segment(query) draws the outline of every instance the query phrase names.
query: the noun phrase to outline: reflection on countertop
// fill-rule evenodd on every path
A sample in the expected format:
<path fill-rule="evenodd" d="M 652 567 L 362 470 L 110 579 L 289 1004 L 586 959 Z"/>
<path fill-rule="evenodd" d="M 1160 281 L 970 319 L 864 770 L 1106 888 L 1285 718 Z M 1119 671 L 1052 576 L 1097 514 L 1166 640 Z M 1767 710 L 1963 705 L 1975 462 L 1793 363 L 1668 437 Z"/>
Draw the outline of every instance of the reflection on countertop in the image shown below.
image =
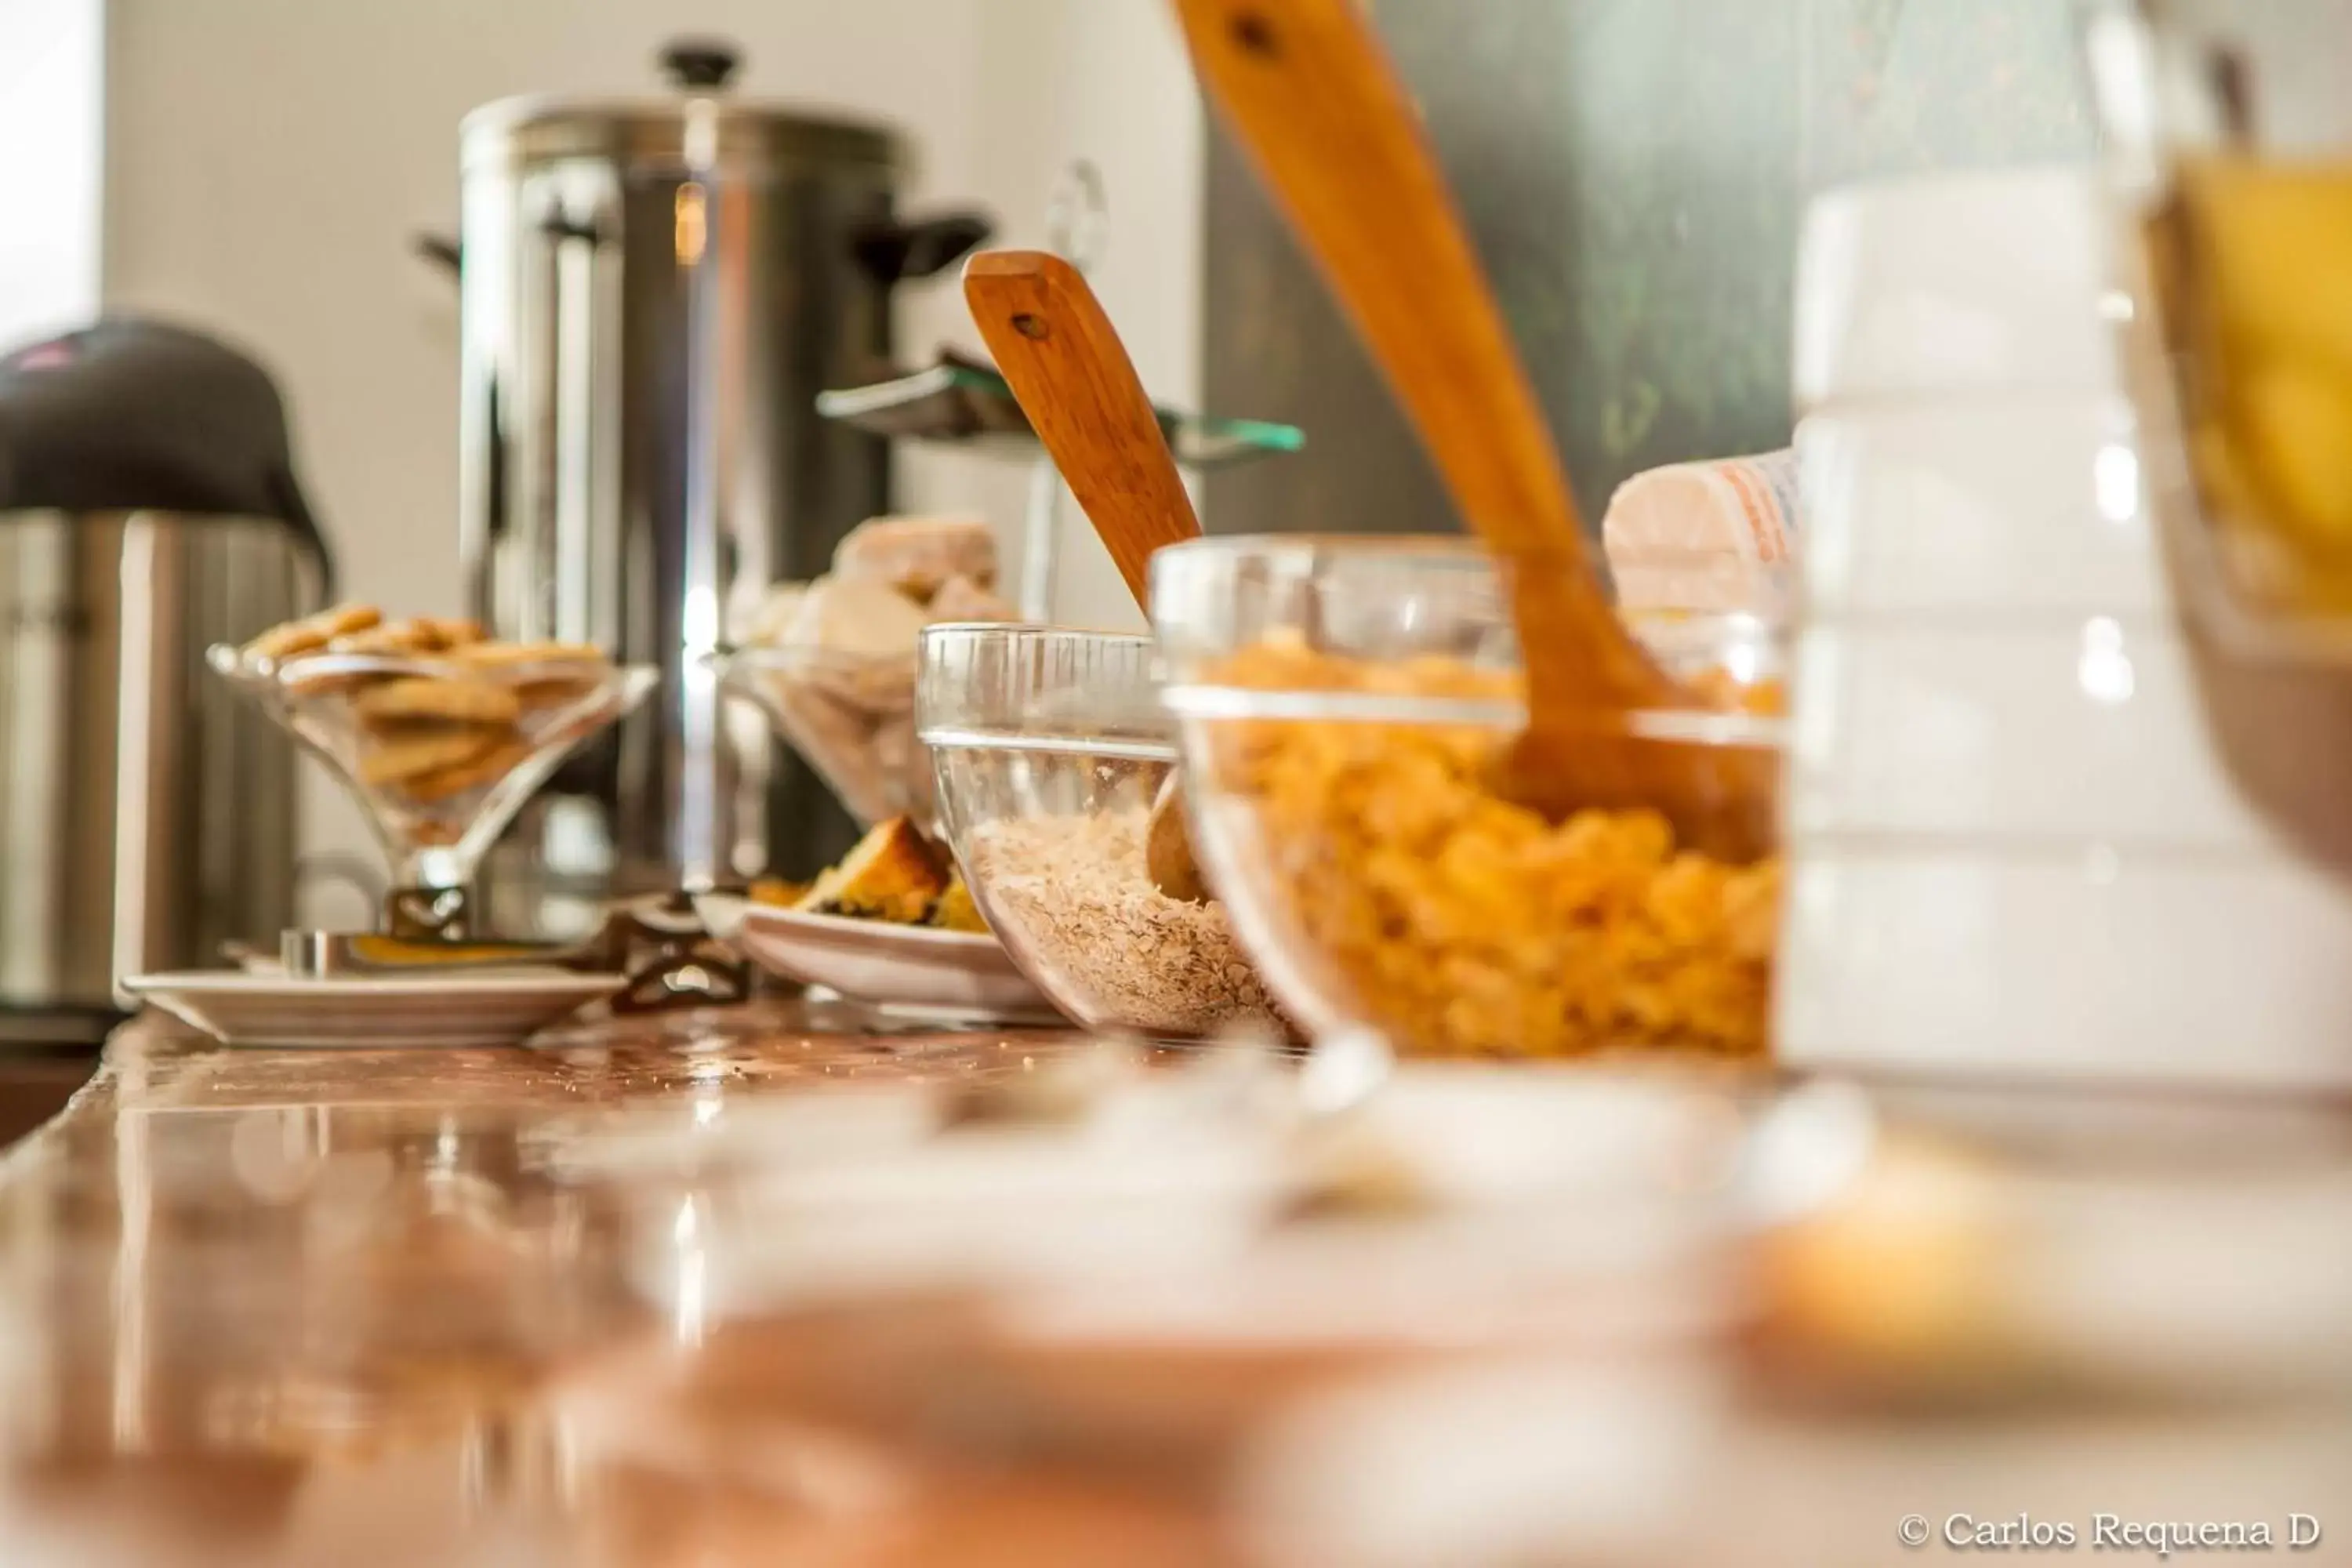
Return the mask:
<path fill-rule="evenodd" d="M 1040 1037 L 842 1034 L 813 1031 L 794 1005 L 667 1016 L 545 1038 L 539 1049 L 493 1052 L 226 1051 L 152 1016 L 116 1037 L 99 1078 L 65 1115 L 8 1152 L 0 1173 L 0 1405 L 11 1477 L 0 1503 L 0 1562 L 45 1563 L 445 1563 L 500 1535 L 508 1503 L 546 1480 L 530 1472 L 556 1462 L 528 1407 L 557 1369 L 625 1339 L 642 1320 L 617 1268 L 623 1206 L 612 1190 L 566 1184 L 532 1149 L 532 1136 L 616 1114 L 709 1123 L 717 1106 L 814 1081 L 985 1075 L 1052 1044 Z"/>
<path fill-rule="evenodd" d="M 2236 1126 L 2196 1107 L 2133 1115 L 2129 1134 L 2096 1139 L 2044 1100 L 2029 1115 L 1994 1097 L 1948 1106 L 1938 1139 L 1896 1141 L 1875 1194 L 1763 1263 L 1798 1278 L 1740 1334 L 1677 1321 L 1644 1287 L 1609 1298 L 1635 1312 L 1561 1335 L 1556 1315 L 1542 1354 L 1495 1354 L 1453 1321 L 1406 1346 L 1376 1338 L 1339 1352 L 1198 1332 L 1240 1300 L 1257 1327 L 1330 1297 L 1293 1252 L 1266 1276 L 1138 1299 L 1116 1289 L 1031 1293 L 1020 1312 L 966 1287 L 856 1295 L 799 1289 L 774 1232 L 846 1140 L 903 1137 L 887 1093 L 813 1100 L 814 1089 L 1033 1083 L 1069 1059 L 1076 1037 L 1045 1032 L 878 1035 L 784 1003 L 590 1026 L 504 1052 L 224 1051 L 151 1017 L 121 1033 L 91 1089 L 0 1165 L 0 1560 L 16 1568 L 65 1564 L 675 1568 L 761 1564 L 1337 1568 L 1587 1561 L 1858 1568 L 1889 1562 L 1902 1516 L 2064 1519 L 2089 1538 L 2094 1508 L 2136 1521 L 2264 1520 L 2283 1547 L 2294 1512 L 2336 1530 L 2297 1562 L 2345 1561 L 2352 1522 L 2326 1518 L 2352 1463 L 2352 1415 L 2338 1384 L 2146 1400 L 2020 1383 L 2020 1357 L 2055 1342 L 1985 1332 L 2020 1307 L 2019 1280 L 2080 1290 L 2081 1277 L 2009 1246 L 2096 1261 L 2104 1285 L 2128 1284 L 2171 1230 L 2129 1227 L 2233 1192 L 2250 1159 L 2303 1205 L 2281 1237 L 2329 1234 L 2352 1163 L 2352 1116 L 2315 1106 Z M 1866 1157 L 1853 1097 L 1829 1094 L 1771 1124 L 1808 1152 L 1783 1171 L 1849 1185 Z M 1967 1375 L 1923 1405 L 1854 1392 L 1922 1348 Z M 1984 1128 L 2009 1149 L 2063 1152 L 2035 1194 L 1960 1150 Z M 1791 1102 L 1774 1084 L 1713 1081 L 1699 1098 L 1751 1128 Z M 2103 1344 L 2164 1346 L 2196 1325 L 2147 1305 Z M 713 1273 L 728 1250 L 762 1258 L 761 1300 L 725 1300 Z M 2352 1276 L 2349 1231 L 2298 1278 L 2317 1300 Z M 904 1194 L 884 1184 L 830 1194 L 885 1230 Z M 1865 1374 L 1825 1366 L 1804 1331 L 1851 1331 Z M 2176 1260 L 2184 1300 L 2217 1300 L 2190 1255 Z M 2284 1316 L 2240 1351 L 2296 1330 Z M 1749 1194 L 1794 1202 L 1797 1180 Z"/>
<path fill-rule="evenodd" d="M 49 1120 L 62 1109 L 73 1094 L 89 1079 L 97 1065 L 95 1054 L 86 1049 L 50 1052 L 0 1049 L 0 1151 L 6 1148 Z"/>

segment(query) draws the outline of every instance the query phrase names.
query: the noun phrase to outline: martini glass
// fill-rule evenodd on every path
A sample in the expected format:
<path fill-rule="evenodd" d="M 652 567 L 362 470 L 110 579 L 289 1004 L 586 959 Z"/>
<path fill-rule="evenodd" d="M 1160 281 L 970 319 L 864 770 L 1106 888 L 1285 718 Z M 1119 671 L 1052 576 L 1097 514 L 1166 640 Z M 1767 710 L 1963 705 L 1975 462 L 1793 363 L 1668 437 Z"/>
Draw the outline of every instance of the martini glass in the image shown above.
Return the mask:
<path fill-rule="evenodd" d="M 917 660 L 911 645 L 903 655 L 860 654 L 814 647 L 748 647 L 719 652 L 710 659 L 724 689 L 755 705 L 782 739 L 809 763 L 847 810 L 866 827 L 893 816 L 910 816 L 929 832 L 937 816 L 929 751 L 916 740 L 913 704 Z"/>
<path fill-rule="evenodd" d="M 629 711 L 657 682 L 656 669 L 573 657 L 490 661 L 478 658 L 313 653 L 275 660 L 217 645 L 207 655 L 215 670 L 254 699 L 330 769 L 360 802 L 394 869 L 383 922 L 394 936 L 457 939 L 472 935 L 469 889 L 481 859 L 523 804 L 577 748 Z"/>

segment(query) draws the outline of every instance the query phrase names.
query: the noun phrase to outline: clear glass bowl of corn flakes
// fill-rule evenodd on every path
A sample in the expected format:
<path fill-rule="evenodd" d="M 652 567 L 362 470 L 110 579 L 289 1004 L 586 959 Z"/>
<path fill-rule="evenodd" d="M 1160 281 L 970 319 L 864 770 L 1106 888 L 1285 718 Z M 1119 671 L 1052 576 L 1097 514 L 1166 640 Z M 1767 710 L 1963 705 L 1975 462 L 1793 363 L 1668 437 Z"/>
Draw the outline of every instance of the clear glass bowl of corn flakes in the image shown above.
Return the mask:
<path fill-rule="evenodd" d="M 1426 1056 L 1555 1058 L 1669 1050 L 1748 1058 L 1764 1054 L 1781 880 L 1777 855 L 1729 864 L 1680 845 L 1664 815 L 1639 807 L 1583 810 L 1557 824 L 1496 795 L 1489 779 L 1527 718 L 1507 592 L 1490 558 L 1463 539 L 1297 536 L 1204 540 L 1162 550 L 1153 560 L 1152 606 L 1162 664 L 1162 700 L 1177 721 L 1193 845 L 1239 935 L 1285 1008 L 1316 1036 L 1354 1026 L 1378 1029 L 1402 1053 Z M 1627 731 L 1673 743 L 1778 751 L 1791 583 L 1767 577 L 1746 609 L 1685 611 L 1669 603 L 1620 612 L 1663 667 L 1706 694 L 1713 710 L 1625 716 Z"/>

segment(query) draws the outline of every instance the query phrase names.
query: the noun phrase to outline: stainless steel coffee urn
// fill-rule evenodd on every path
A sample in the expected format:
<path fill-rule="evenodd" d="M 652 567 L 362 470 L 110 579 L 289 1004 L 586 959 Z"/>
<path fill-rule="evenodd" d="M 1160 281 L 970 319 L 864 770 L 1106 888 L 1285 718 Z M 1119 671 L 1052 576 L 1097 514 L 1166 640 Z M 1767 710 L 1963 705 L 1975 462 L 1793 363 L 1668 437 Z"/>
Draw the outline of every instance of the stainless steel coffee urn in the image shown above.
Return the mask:
<path fill-rule="evenodd" d="M 501 637 L 599 642 L 622 659 L 658 664 L 663 683 L 637 713 L 572 763 L 526 815 L 489 874 L 487 890 L 502 924 L 541 927 L 564 898 L 729 883 L 778 864 L 812 869 L 847 845 L 850 824 L 813 777 L 777 752 L 757 718 L 724 700 L 704 661 L 722 639 L 724 608 L 748 586 L 820 574 L 842 532 L 888 506 L 887 455 L 880 440 L 819 419 L 818 393 L 888 374 L 893 286 L 944 268 L 987 236 L 986 222 L 965 213 L 903 222 L 893 210 L 907 152 L 893 131 L 730 95 L 735 56 L 722 45 L 678 44 L 663 54 L 672 92 L 627 101 L 508 100 L 476 110 L 462 127 L 461 547 L 478 612 Z"/>
<path fill-rule="evenodd" d="M 258 710 L 210 676 L 202 655 L 211 642 L 240 639 L 315 605 L 327 586 L 327 557 L 291 468 L 281 400 L 265 372 L 219 342 L 163 324 L 122 319 L 33 345 L 0 360 L 0 1047 L 92 1045 L 119 1018 L 114 981 L 131 973 L 216 964 L 226 941 L 270 943 L 292 921 L 297 861 L 293 746 Z"/>

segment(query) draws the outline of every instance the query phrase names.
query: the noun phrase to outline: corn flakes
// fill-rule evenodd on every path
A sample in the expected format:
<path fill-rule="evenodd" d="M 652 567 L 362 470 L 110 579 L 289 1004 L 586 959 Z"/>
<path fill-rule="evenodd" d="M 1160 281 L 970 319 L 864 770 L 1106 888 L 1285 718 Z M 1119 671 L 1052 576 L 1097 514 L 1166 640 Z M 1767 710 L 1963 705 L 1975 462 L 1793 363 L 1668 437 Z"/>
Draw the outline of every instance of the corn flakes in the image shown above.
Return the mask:
<path fill-rule="evenodd" d="M 1352 1011 L 1393 1034 L 1402 1048 L 1437 1056 L 1563 1058 L 1621 1047 L 1691 1048 L 1742 1058 L 1764 1052 L 1781 870 L 1776 858 L 1734 866 L 1678 847 L 1667 819 L 1650 810 L 1586 810 L 1557 824 L 1493 794 L 1487 777 L 1510 736 L 1494 726 L 1255 718 L 1221 721 L 1211 750 L 1217 797 L 1265 878 L 1310 984 L 1352 1002 Z M 1378 665 L 1318 653 L 1289 638 L 1244 650 L 1207 678 L 1225 687 L 1511 700 L 1519 696 L 1517 676 L 1442 658 Z M 1724 681 L 1701 688 L 1728 705 L 1771 711 L 1778 694 Z"/>

